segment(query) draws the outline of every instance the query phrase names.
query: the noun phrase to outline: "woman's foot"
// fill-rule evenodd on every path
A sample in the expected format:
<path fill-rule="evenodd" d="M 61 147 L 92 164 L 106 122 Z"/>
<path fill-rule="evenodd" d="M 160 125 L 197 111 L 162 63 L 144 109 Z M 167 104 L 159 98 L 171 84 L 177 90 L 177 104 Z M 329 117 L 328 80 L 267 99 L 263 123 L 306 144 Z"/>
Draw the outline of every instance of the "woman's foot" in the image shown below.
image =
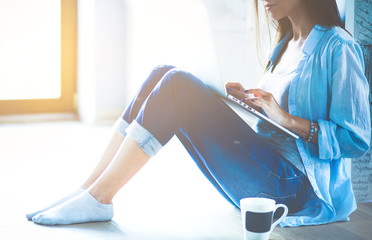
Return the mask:
<path fill-rule="evenodd" d="M 46 208 L 26 214 L 26 218 L 30 221 L 32 220 L 32 218 L 38 214 L 50 209 L 63 203 L 69 200 L 70 199 L 75 197 L 82 193 L 85 190 L 81 187 L 80 187 L 72 193 L 65 197 L 59 200 L 53 204 Z"/>
<path fill-rule="evenodd" d="M 88 191 L 84 191 L 84 192 L 74 198 L 69 200 L 64 203 L 57 206 L 39 214 L 33 217 L 31 220 L 38 224 L 49 225 L 62 225 L 80 223 L 90 222 L 107 221 L 111 220 L 113 216 L 113 204 L 103 204 L 96 200 Z"/>

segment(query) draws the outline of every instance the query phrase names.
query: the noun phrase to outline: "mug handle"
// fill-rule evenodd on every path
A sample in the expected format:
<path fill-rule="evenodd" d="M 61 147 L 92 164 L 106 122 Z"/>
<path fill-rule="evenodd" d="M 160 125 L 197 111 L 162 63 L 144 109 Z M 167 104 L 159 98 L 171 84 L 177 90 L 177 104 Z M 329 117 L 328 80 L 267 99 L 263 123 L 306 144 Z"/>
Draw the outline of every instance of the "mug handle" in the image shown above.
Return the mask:
<path fill-rule="evenodd" d="M 286 205 L 282 204 L 276 204 L 273 213 L 275 213 L 277 209 L 281 207 L 284 208 L 284 212 L 281 217 L 274 222 L 271 227 L 271 230 L 275 228 L 275 226 L 276 226 L 286 217 L 288 213 L 288 209 Z"/>

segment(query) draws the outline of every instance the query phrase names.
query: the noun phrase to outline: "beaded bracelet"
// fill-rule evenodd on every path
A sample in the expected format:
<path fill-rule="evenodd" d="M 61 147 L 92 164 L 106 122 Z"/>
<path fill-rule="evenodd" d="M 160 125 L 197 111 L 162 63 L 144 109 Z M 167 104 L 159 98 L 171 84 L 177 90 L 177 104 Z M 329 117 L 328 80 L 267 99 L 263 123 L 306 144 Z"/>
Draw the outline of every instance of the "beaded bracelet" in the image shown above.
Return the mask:
<path fill-rule="evenodd" d="M 312 142 L 311 141 L 314 135 L 314 133 L 316 133 L 318 129 L 317 128 L 314 123 L 315 122 L 311 122 L 310 125 L 310 130 L 309 135 L 307 139 L 308 142 Z"/>

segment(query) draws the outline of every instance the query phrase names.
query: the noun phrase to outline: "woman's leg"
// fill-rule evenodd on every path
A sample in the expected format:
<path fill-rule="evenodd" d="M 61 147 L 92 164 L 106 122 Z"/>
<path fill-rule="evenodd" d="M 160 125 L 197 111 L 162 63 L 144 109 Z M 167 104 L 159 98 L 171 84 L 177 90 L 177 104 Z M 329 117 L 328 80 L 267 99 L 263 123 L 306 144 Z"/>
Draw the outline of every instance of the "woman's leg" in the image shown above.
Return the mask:
<path fill-rule="evenodd" d="M 109 165 L 116 153 L 122 143 L 124 139 L 124 138 L 120 133 L 116 132 L 115 131 L 100 160 L 86 181 L 82 184 L 81 188 L 84 189 L 88 189 L 99 177 L 107 167 Z"/>
<path fill-rule="evenodd" d="M 288 204 L 291 213 L 297 211 L 303 204 L 302 194 L 309 185 L 304 174 L 273 150 L 265 140 L 259 136 L 236 114 L 199 80 L 190 74 L 174 69 L 167 73 L 161 83 L 161 87 L 155 89 L 154 94 L 150 95 L 139 114 L 136 121 L 155 136 L 158 141 L 163 145 L 175 134 L 176 134 L 207 178 L 208 178 L 221 194 L 237 207 L 241 198 L 248 197 L 264 196 L 273 198 L 278 202 Z M 167 111 L 153 111 L 159 103 L 160 107 L 167 105 Z"/>
<path fill-rule="evenodd" d="M 156 85 L 165 74 L 175 66 L 167 65 L 161 65 L 152 70 L 150 74 L 144 82 L 141 87 L 132 100 L 122 115 L 118 120 L 115 125 L 115 131 L 105 151 L 96 167 L 86 181 L 83 183 L 82 188 L 87 189 L 93 184 L 104 171 L 110 163 L 118 150 L 123 141 L 126 134 L 125 130 L 129 124 L 135 119 L 142 105 L 145 100 L 149 95 Z"/>
<path fill-rule="evenodd" d="M 279 195 L 291 195 L 297 191 L 292 187 L 297 185 L 296 176 L 297 172 L 283 164 L 280 157 L 266 147 L 266 143 L 261 139 L 232 112 L 204 85 L 190 74 L 175 70 L 171 70 L 165 75 L 160 83 L 155 88 L 142 106 L 137 117 L 126 131 L 130 137 L 125 139 L 113 161 L 109 167 L 96 182 L 90 191 L 92 195 L 86 194 L 37 216 L 33 221 L 43 224 L 62 224 L 93 221 L 100 221 L 109 220 L 112 213 L 107 214 L 100 210 L 109 208 L 112 198 L 121 187 L 147 162 L 148 158 L 154 155 L 175 134 L 181 132 L 192 144 L 202 160 L 209 159 L 203 165 L 218 186 L 232 202 L 237 203 L 237 199 L 254 194 L 265 188 L 271 192 L 279 192 Z M 277 181 L 273 184 L 272 171 L 266 171 L 273 168 L 283 176 L 278 179 L 276 174 L 273 178 Z M 235 117 L 229 118 L 224 117 L 226 113 Z M 89 209 L 79 207 L 91 205 Z M 282 185 L 283 180 L 289 187 Z M 235 170 L 229 168 L 235 165 Z M 240 127 L 233 126 L 237 123 Z M 256 139 L 249 139 L 256 136 Z M 223 122 L 229 120 L 233 122 Z"/>
<path fill-rule="evenodd" d="M 91 186 L 99 177 L 104 171 L 111 162 L 123 141 L 126 134 L 125 130 L 129 124 L 137 115 L 143 103 L 147 97 L 151 92 L 156 85 L 164 75 L 166 72 L 175 67 L 168 65 L 162 65 L 153 69 L 153 70 L 149 75 L 142 85 L 140 89 L 136 94 L 131 102 L 128 106 L 120 119 L 119 118 L 114 127 L 114 132 L 111 138 L 109 143 L 95 168 L 86 180 L 81 186 L 81 187 L 47 207 L 30 213 L 26 214 L 27 219 L 30 220 L 36 215 L 40 213 L 58 205 L 78 195 Z"/>
<path fill-rule="evenodd" d="M 273 150 L 265 140 L 259 136 L 236 114 L 199 80 L 190 74 L 179 70 L 173 69 L 167 73 L 146 101 L 133 124 L 139 123 L 138 125 L 149 131 L 159 141 L 161 145 L 165 145 L 174 134 L 178 136 L 194 160 L 206 176 L 223 196 L 237 207 L 241 198 L 263 196 L 273 198 L 278 202 L 288 205 L 290 212 L 297 212 L 304 203 L 303 195 L 310 186 L 304 174 Z"/>

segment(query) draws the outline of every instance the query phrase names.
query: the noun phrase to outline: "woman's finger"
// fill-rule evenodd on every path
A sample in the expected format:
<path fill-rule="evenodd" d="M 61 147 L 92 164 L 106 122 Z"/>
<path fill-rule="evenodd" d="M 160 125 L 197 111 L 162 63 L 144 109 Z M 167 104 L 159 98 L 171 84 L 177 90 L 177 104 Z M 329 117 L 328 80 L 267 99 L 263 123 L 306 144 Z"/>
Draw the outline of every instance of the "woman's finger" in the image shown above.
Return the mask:
<path fill-rule="evenodd" d="M 242 85 L 240 83 L 236 82 L 229 82 L 225 84 L 226 89 L 234 89 L 243 91 L 244 89 Z"/>
<path fill-rule="evenodd" d="M 269 94 L 269 93 L 261 89 L 250 89 L 243 91 L 247 94 L 251 94 L 265 96 Z"/>
<path fill-rule="evenodd" d="M 243 100 L 254 99 L 258 97 L 259 96 L 255 96 L 254 94 L 249 93 L 245 93 L 245 97 L 247 97 Z"/>
<path fill-rule="evenodd" d="M 229 89 L 227 90 L 229 94 L 237 98 L 238 99 L 240 99 L 245 98 L 245 94 L 241 91 L 240 91 L 233 89 Z"/>
<path fill-rule="evenodd" d="M 246 99 L 246 100 L 242 102 L 253 104 L 254 106 L 261 107 L 263 106 L 263 102 L 262 99 L 258 98 L 248 98 L 250 99 Z"/>

